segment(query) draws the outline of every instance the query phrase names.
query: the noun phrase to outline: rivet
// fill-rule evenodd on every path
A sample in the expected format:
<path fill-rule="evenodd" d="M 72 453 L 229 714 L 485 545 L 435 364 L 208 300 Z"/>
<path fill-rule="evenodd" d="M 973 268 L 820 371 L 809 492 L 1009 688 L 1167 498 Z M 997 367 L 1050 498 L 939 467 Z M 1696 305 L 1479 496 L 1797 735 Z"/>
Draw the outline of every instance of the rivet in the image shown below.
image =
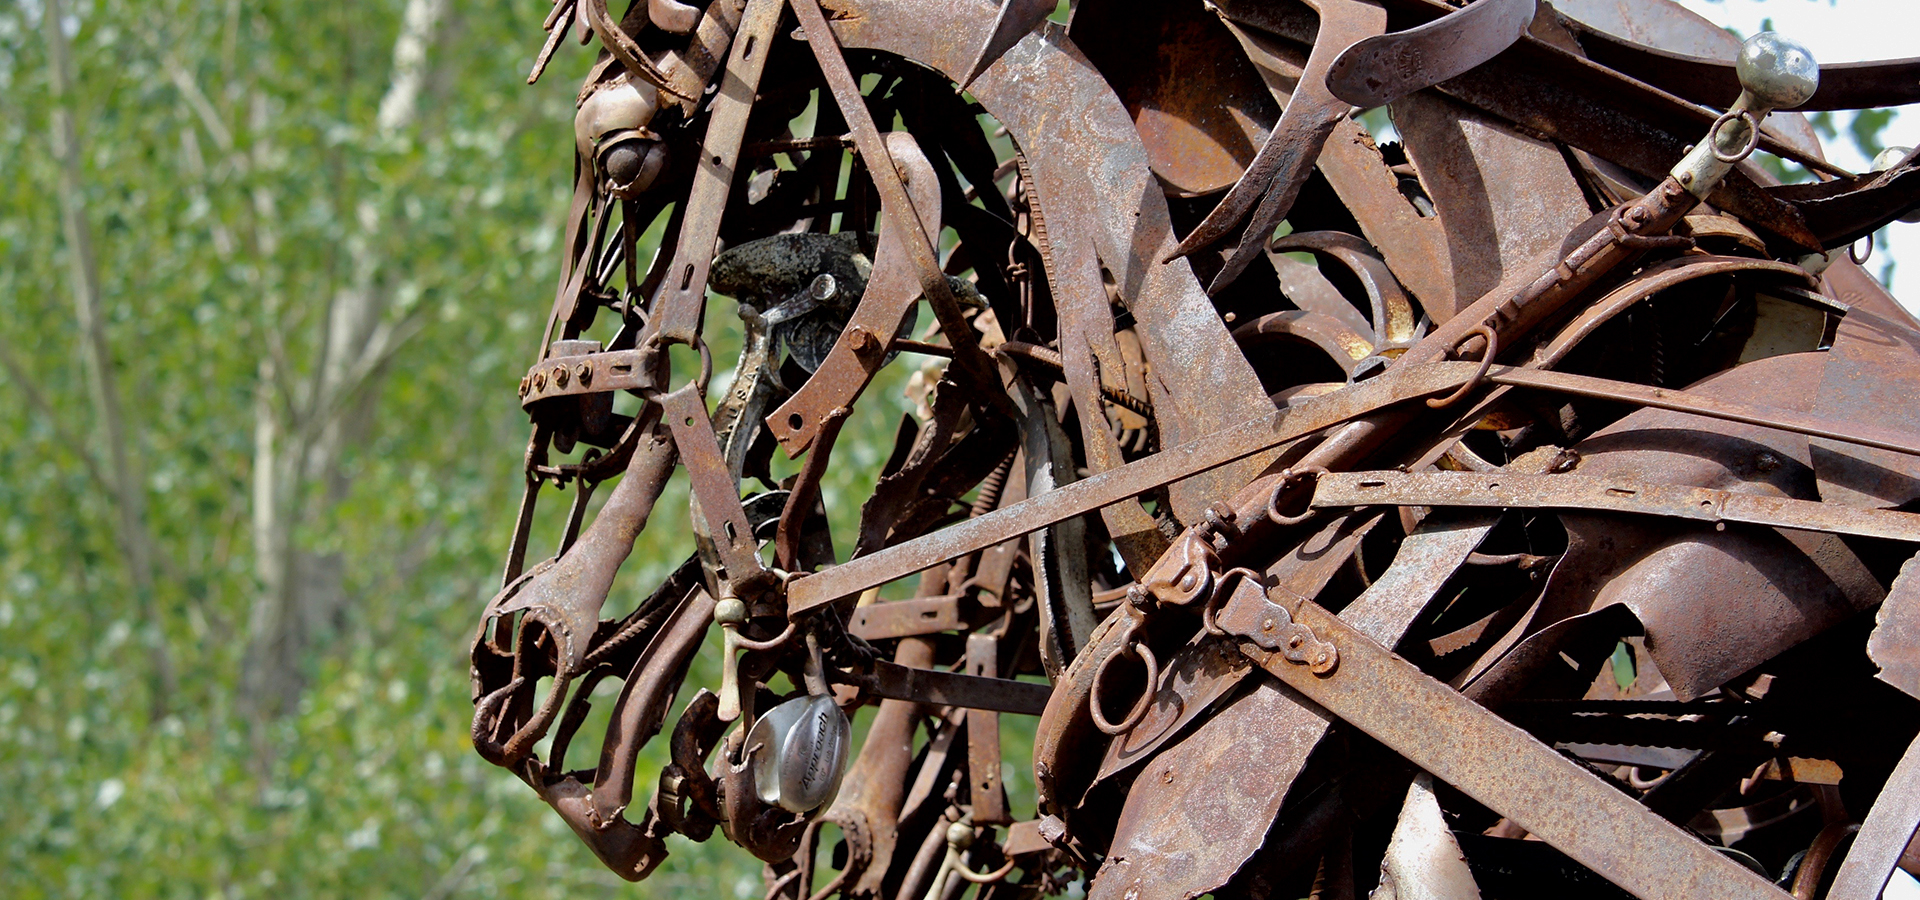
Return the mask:
<path fill-rule="evenodd" d="M 556 366 L 553 372 L 552 378 L 555 385 L 560 388 L 565 388 L 569 380 L 569 374 L 567 370 L 564 366 Z"/>

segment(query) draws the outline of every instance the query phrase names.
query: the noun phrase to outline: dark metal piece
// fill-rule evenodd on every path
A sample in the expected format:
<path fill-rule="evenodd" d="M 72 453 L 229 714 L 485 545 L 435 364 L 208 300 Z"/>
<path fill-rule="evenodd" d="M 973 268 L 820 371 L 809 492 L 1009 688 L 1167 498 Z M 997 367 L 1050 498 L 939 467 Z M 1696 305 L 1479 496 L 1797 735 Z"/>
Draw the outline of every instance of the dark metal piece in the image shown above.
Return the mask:
<path fill-rule="evenodd" d="M 1367 38 L 1350 46 L 1334 60 L 1326 75 L 1329 89 L 1337 97 L 1364 110 L 1384 106 L 1398 98 L 1458 76 L 1493 58 L 1522 38 L 1535 15 L 1536 5 L 1528 0 L 1483 0 L 1408 30 Z"/>

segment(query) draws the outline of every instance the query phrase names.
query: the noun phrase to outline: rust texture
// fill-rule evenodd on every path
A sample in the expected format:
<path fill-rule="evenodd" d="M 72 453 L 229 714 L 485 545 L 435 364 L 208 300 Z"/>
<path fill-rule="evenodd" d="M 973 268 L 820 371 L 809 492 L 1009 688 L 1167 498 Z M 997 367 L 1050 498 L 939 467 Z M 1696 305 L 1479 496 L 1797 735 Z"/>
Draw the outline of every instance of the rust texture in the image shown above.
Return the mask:
<path fill-rule="evenodd" d="M 667 836 L 727 840 L 765 864 L 767 898 L 1570 897 L 1868 897 L 1920 865 L 1920 613 L 1911 565 L 1920 538 L 1920 325 L 1848 258 L 1849 244 L 1920 207 L 1920 162 L 1857 174 L 1827 164 L 1800 109 L 1865 109 L 1920 100 L 1920 60 L 1815 63 L 1785 35 L 1738 40 L 1665 0 L 1000 0 L 637 0 L 617 15 L 601 0 L 555 0 L 533 80 L 572 34 L 598 51 L 577 101 L 575 179 L 554 303 L 517 399 L 533 423 L 505 573 L 471 646 L 475 750 L 525 782 L 614 873 L 643 880 L 668 858 Z M 688 537 L 684 562 L 636 603 L 610 593 L 646 528 Z M 907 408 L 863 498 L 835 489 L 874 427 L 871 410 Z M 1781 185 L 1763 155 L 1810 174 Z M 683 471 L 688 503 L 658 503 Z"/>

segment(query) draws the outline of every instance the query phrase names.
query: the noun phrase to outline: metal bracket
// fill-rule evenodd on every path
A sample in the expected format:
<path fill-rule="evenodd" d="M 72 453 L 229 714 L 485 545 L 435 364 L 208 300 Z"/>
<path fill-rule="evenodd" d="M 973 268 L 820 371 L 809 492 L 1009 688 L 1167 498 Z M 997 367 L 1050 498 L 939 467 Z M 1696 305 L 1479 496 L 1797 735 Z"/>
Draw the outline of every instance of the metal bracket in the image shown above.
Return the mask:
<path fill-rule="evenodd" d="M 1270 598 L 1272 593 L 1286 594 L 1283 588 L 1265 588 L 1253 579 L 1241 578 L 1225 606 L 1215 619 L 1215 624 L 1230 635 L 1248 641 L 1293 663 L 1306 666 L 1314 675 L 1330 676 L 1339 665 L 1339 652 L 1333 644 L 1322 639 L 1310 628 L 1294 620 L 1288 609 Z M 1288 598 L 1303 602 L 1302 598 Z"/>

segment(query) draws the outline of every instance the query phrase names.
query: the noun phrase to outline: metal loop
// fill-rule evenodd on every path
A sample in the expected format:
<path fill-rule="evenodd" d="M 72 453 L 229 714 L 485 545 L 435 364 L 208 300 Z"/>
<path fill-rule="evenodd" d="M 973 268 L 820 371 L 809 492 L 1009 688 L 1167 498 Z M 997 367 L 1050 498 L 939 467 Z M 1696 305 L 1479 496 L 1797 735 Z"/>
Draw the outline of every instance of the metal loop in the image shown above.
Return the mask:
<path fill-rule="evenodd" d="M 1106 735 L 1117 736 L 1129 732 L 1144 719 L 1159 678 L 1159 669 L 1156 658 L 1148 646 L 1133 640 L 1140 624 L 1136 621 L 1128 630 L 1121 650 L 1103 659 L 1097 668 L 1090 688 L 1089 709 L 1095 726 Z M 1105 718 L 1100 689 L 1108 669 L 1114 660 L 1130 654 L 1138 656 L 1146 667 L 1146 686 L 1126 717 L 1119 723 L 1113 723 Z"/>
<path fill-rule="evenodd" d="M 1450 349 L 1449 354 L 1457 350 L 1475 335 L 1479 335 L 1487 342 L 1478 368 L 1473 376 L 1447 397 L 1438 400 L 1429 399 L 1425 402 L 1429 408 L 1442 409 L 1453 405 L 1480 386 L 1489 370 L 1498 351 L 1498 335 L 1488 324 L 1482 322 L 1465 335 Z"/>
<path fill-rule="evenodd" d="M 1290 526 L 1301 524 L 1314 516 L 1318 512 L 1310 507 L 1299 515 L 1287 516 L 1279 511 L 1278 504 L 1282 494 L 1301 479 L 1308 476 L 1316 478 L 1329 473 L 1325 467 L 1313 465 L 1292 469 L 1283 470 L 1280 481 L 1276 484 L 1267 501 L 1267 517 L 1277 525 Z"/>
<path fill-rule="evenodd" d="M 1201 617 L 1203 628 L 1207 633 L 1216 637 L 1231 637 L 1231 634 L 1217 624 L 1216 617 L 1219 606 L 1231 595 L 1226 586 L 1231 578 L 1236 575 L 1261 585 L 1265 589 L 1265 580 L 1262 574 L 1246 567 L 1235 567 L 1220 576 L 1213 594 L 1201 608 Z"/>
<path fill-rule="evenodd" d="M 1016 867 L 1016 859 L 1008 858 L 1006 862 L 997 869 L 984 873 L 976 873 L 972 871 L 963 864 L 956 866 L 952 871 L 966 880 L 978 884 L 985 884 L 997 882 L 1002 880 Z"/>
<path fill-rule="evenodd" d="M 1707 137 L 1708 146 L 1715 159 L 1725 164 L 1735 164 L 1744 160 L 1757 148 L 1760 137 L 1759 121 L 1751 111 L 1744 108 L 1729 109 L 1718 117 L 1711 128 Z M 1722 128 L 1735 119 L 1741 120 L 1748 126 L 1749 132 L 1748 139 L 1741 149 L 1733 154 L 1723 154 L 1719 147 L 1719 137 Z"/>
<path fill-rule="evenodd" d="M 1848 257 L 1856 265 L 1863 266 L 1871 257 L 1874 249 L 1875 241 L 1874 235 L 1870 233 L 1863 238 L 1866 243 L 1866 253 L 1858 253 L 1856 249 L 1860 243 L 1860 239 L 1848 245 Z"/>
<path fill-rule="evenodd" d="M 774 638 L 763 641 L 756 641 L 746 638 L 742 635 L 735 638 L 735 644 L 738 649 L 756 651 L 765 651 L 775 649 L 787 643 L 797 631 L 797 622 L 789 621 L 783 631 Z"/>
<path fill-rule="evenodd" d="M 654 331 L 644 339 L 642 346 L 642 359 L 656 355 L 666 376 L 663 380 L 666 385 L 672 385 L 671 368 L 666 350 L 671 345 L 677 343 L 687 344 L 697 350 L 701 363 L 700 372 L 695 383 L 699 394 L 705 397 L 713 370 L 712 352 L 702 336 L 697 335 L 690 341 L 670 337 Z M 665 394 L 665 388 L 661 387 L 654 389 Z"/>

